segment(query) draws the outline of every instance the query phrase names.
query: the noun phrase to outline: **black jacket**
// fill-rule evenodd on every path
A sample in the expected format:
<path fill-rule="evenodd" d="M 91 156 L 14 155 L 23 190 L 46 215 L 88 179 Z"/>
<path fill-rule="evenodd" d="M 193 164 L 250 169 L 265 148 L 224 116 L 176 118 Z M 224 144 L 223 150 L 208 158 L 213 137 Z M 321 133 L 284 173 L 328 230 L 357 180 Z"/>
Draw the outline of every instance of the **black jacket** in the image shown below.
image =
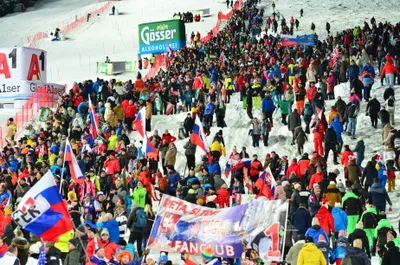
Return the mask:
<path fill-rule="evenodd" d="M 369 101 L 367 105 L 366 112 L 367 112 L 372 116 L 377 116 L 380 110 L 381 106 L 379 101 L 375 98 L 373 98 L 373 99 Z"/>
<path fill-rule="evenodd" d="M 332 128 L 328 128 L 326 132 L 324 142 L 326 150 L 327 148 L 331 148 L 335 149 L 337 142 L 337 137 L 335 132 Z"/>
<path fill-rule="evenodd" d="M 59 265 L 60 263 L 61 255 L 61 251 L 55 247 L 53 246 L 49 248 L 49 250 L 46 255 L 46 265 Z"/>
<path fill-rule="evenodd" d="M 377 171 L 375 167 L 375 164 L 371 161 L 369 161 L 364 169 L 362 179 L 362 183 L 364 183 L 364 178 L 365 180 L 365 184 L 370 185 L 374 184 L 373 183 L 373 179 L 378 177 L 378 175 Z"/>
<path fill-rule="evenodd" d="M 383 98 L 384 96 L 384 101 L 388 100 L 390 96 L 393 96 L 394 98 L 394 89 L 390 87 L 388 87 L 384 92 Z"/>
<path fill-rule="evenodd" d="M 363 250 L 365 250 L 369 258 L 371 257 L 370 249 L 369 244 L 368 238 L 365 231 L 362 229 L 356 229 L 348 236 L 348 240 L 351 244 L 357 239 L 361 239 L 362 241 L 363 246 Z"/>
<path fill-rule="evenodd" d="M 387 245 L 388 249 L 385 253 L 382 261 L 382 265 L 395 265 L 399 264 L 400 260 L 400 255 L 399 248 L 394 246 L 394 244 L 393 242 L 389 242 Z"/>
<path fill-rule="evenodd" d="M 390 115 L 388 111 L 384 109 L 380 110 L 378 114 L 379 118 L 380 119 L 382 123 L 390 123 Z"/>

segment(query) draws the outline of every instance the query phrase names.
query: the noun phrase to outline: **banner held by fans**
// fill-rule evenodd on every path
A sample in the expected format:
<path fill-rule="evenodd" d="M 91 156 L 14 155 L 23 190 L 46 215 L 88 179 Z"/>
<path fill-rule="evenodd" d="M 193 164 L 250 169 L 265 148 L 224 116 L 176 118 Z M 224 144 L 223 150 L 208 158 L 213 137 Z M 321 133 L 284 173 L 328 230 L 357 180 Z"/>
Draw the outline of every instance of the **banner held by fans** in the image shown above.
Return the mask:
<path fill-rule="evenodd" d="M 196 205 L 167 195 L 163 195 L 157 217 L 154 222 L 148 243 L 150 249 L 168 252 L 185 253 L 199 256 L 204 249 L 212 247 L 214 257 L 240 258 L 245 249 L 254 249 L 260 258 L 267 261 L 280 261 L 283 252 L 284 240 L 280 236 L 285 229 L 288 205 L 286 201 L 280 200 L 267 201 L 263 200 L 257 200 L 234 207 L 219 209 L 212 209 Z"/>

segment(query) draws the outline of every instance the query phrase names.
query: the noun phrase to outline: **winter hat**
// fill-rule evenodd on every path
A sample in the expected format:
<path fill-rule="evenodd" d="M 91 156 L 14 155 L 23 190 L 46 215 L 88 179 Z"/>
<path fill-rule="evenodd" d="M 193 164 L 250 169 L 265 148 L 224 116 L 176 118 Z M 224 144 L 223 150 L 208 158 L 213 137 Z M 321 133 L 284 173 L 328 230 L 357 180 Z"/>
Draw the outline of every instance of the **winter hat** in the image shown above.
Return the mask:
<path fill-rule="evenodd" d="M 33 254 L 39 254 L 40 252 L 41 246 L 42 248 L 42 244 L 39 240 L 39 242 L 35 242 L 37 243 L 31 245 L 29 248 L 29 252 Z"/>
<path fill-rule="evenodd" d="M 199 205 L 204 205 L 204 200 L 200 198 L 198 199 L 197 199 L 196 203 Z"/>
<path fill-rule="evenodd" d="M 122 239 L 120 239 L 118 243 L 119 246 L 127 246 L 127 244 L 126 240 Z"/>
<path fill-rule="evenodd" d="M 291 184 L 289 182 L 285 180 L 285 181 L 282 182 L 282 187 L 289 185 Z"/>
<path fill-rule="evenodd" d="M 150 259 L 153 259 L 151 260 L 155 261 L 155 257 L 152 255 L 147 255 L 146 257 L 146 261 Z"/>
<path fill-rule="evenodd" d="M 159 264 L 162 263 L 166 263 L 168 261 L 168 257 L 165 253 L 161 253 L 160 257 L 159 258 Z"/>
<path fill-rule="evenodd" d="M 188 194 L 195 194 L 195 191 L 193 189 L 189 189 L 188 192 Z"/>
<path fill-rule="evenodd" d="M 271 157 L 270 153 L 267 153 L 266 156 L 266 158 L 270 158 Z"/>
<path fill-rule="evenodd" d="M 330 202 L 329 201 L 327 198 L 323 198 L 321 202 L 323 203 L 321 204 L 325 204 Z"/>
<path fill-rule="evenodd" d="M 318 219 L 314 217 L 312 220 L 312 226 L 319 225 L 319 220 Z"/>
<path fill-rule="evenodd" d="M 101 232 L 101 235 L 105 235 L 105 234 L 109 236 L 109 232 L 108 229 L 104 228 L 103 229 Z"/>
<path fill-rule="evenodd" d="M 206 203 L 211 202 L 212 202 L 218 197 L 215 195 L 210 195 L 212 196 L 207 196 L 206 199 Z"/>
<path fill-rule="evenodd" d="M 341 175 L 340 174 L 340 171 L 337 169 L 336 169 L 332 172 L 337 176 Z"/>
<path fill-rule="evenodd" d="M 202 257 L 208 260 L 211 260 L 213 257 L 213 252 L 211 248 L 208 248 L 201 252 Z"/>
<path fill-rule="evenodd" d="M 335 203 L 334 207 L 337 208 L 342 208 L 342 206 L 340 202 L 335 202 Z"/>
<path fill-rule="evenodd" d="M 295 190 L 296 189 L 301 188 L 301 184 L 297 183 L 294 185 Z"/>
<path fill-rule="evenodd" d="M 78 239 L 74 238 L 68 241 L 70 242 L 67 243 L 71 244 L 76 247 L 80 244 L 79 243 Z"/>
<path fill-rule="evenodd" d="M 335 185 L 337 184 L 333 181 L 331 181 L 330 180 L 329 185 Z"/>
<path fill-rule="evenodd" d="M 342 236 L 343 238 L 346 234 L 344 230 L 340 230 L 338 236 L 341 237 Z"/>
<path fill-rule="evenodd" d="M 326 242 L 326 240 L 324 236 L 325 235 L 320 234 L 318 237 L 318 242 Z"/>

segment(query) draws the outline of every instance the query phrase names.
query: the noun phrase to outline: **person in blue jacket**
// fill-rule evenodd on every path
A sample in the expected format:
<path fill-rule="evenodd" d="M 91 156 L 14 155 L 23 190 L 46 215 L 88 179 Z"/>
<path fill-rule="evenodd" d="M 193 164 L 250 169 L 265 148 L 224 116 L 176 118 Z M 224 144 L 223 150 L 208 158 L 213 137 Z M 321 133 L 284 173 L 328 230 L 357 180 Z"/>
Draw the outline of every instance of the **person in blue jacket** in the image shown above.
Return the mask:
<path fill-rule="evenodd" d="M 213 83 L 217 84 L 218 82 L 218 78 L 219 78 L 217 70 L 213 67 L 210 72 L 211 73 L 210 78 L 210 82 Z"/>
<path fill-rule="evenodd" d="M 312 237 L 314 242 L 318 242 L 319 236 L 320 235 L 322 235 L 328 243 L 329 245 L 329 239 L 325 231 L 320 227 L 319 222 L 317 218 L 313 218 L 312 220 L 311 227 L 307 229 L 305 236 L 308 237 Z"/>
<path fill-rule="evenodd" d="M 346 236 L 345 234 L 345 230 L 340 230 L 338 236 L 333 245 L 334 252 L 336 260 L 336 261 L 341 260 L 345 257 L 348 251 L 349 245 L 349 241 Z"/>
<path fill-rule="evenodd" d="M 85 101 L 84 101 L 79 104 L 77 109 L 79 114 L 80 114 L 83 120 L 85 121 L 87 116 L 89 107 L 87 102 Z"/>
<path fill-rule="evenodd" d="M 305 205 L 306 204 L 300 203 L 298 210 L 293 214 L 292 219 L 292 223 L 295 227 L 297 230 L 297 234 L 298 236 L 302 235 L 306 235 L 305 234 L 307 230 L 311 225 L 311 219 L 312 219 L 309 211 L 306 210 Z"/>
<path fill-rule="evenodd" d="M 9 168 L 12 173 L 14 173 L 18 171 L 18 167 L 19 161 L 12 155 L 10 155 L 9 158 Z"/>
<path fill-rule="evenodd" d="M 336 201 L 334 209 L 333 207 L 331 213 L 332 214 L 334 221 L 334 223 L 335 231 L 346 230 L 348 225 L 348 218 L 346 212 L 342 210 L 342 207 L 340 202 L 337 202 Z M 337 239 L 337 232 L 335 232 Z"/>
<path fill-rule="evenodd" d="M 212 125 L 213 121 L 213 117 L 215 110 L 215 104 L 212 102 L 208 102 L 206 106 L 204 112 L 204 120 L 207 127 L 210 128 Z"/>
<path fill-rule="evenodd" d="M 97 228 L 100 229 L 107 229 L 109 233 L 111 242 L 115 242 L 117 244 L 119 243 L 120 235 L 119 228 L 119 224 L 114 218 L 113 220 L 113 215 L 110 213 L 108 213 L 103 216 L 102 220 L 97 223 Z"/>
<path fill-rule="evenodd" d="M 359 73 L 359 68 L 357 64 L 356 64 L 354 60 L 352 60 L 348 69 L 347 72 L 348 77 L 350 81 L 350 84 L 353 84 L 353 82 L 357 77 L 358 79 Z"/>
<path fill-rule="evenodd" d="M 176 196 L 176 191 L 180 177 L 179 173 L 175 171 L 174 167 L 170 165 L 171 166 L 167 166 L 168 174 L 167 173 L 168 185 L 169 195 L 174 196 Z"/>
<path fill-rule="evenodd" d="M 273 124 L 273 120 L 272 115 L 275 109 L 274 102 L 273 102 L 271 94 L 268 93 L 262 100 L 262 112 L 267 121 L 268 121 L 272 124 Z"/>
<path fill-rule="evenodd" d="M 340 153 L 342 149 L 343 144 L 342 135 L 342 134 L 344 130 L 343 125 L 340 121 L 340 119 L 339 115 L 337 115 L 334 120 L 331 124 L 330 126 L 332 127 L 336 134 L 337 141 L 338 145 L 338 152 Z"/>
<path fill-rule="evenodd" d="M 218 174 L 216 175 L 221 175 L 221 168 L 218 162 L 217 161 L 213 161 L 212 164 L 209 164 L 208 167 L 209 174 L 214 175 L 216 173 Z"/>

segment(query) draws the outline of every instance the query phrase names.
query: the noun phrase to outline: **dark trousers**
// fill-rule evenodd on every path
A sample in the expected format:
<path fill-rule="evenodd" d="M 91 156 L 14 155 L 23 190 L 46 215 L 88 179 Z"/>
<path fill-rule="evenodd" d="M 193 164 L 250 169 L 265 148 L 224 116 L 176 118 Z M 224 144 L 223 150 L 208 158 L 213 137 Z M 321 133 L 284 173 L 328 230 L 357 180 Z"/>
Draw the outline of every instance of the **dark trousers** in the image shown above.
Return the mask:
<path fill-rule="evenodd" d="M 151 130 L 151 119 L 147 119 L 146 117 L 145 122 L 145 128 L 146 126 L 145 130 L 148 132 L 152 131 Z"/>
<path fill-rule="evenodd" d="M 253 133 L 252 137 L 253 143 L 253 147 L 259 147 L 259 142 L 260 136 L 259 134 L 255 135 Z"/>
<path fill-rule="evenodd" d="M 142 248 L 143 232 L 131 232 L 130 235 L 129 239 L 129 243 L 135 244 L 133 243 L 137 242 L 137 250 L 140 257 L 142 256 L 143 252 Z"/>
<path fill-rule="evenodd" d="M 282 119 L 282 123 L 285 125 L 287 125 L 286 119 L 287 115 L 288 114 L 281 114 Z"/>
<path fill-rule="evenodd" d="M 266 119 L 272 124 L 273 124 L 273 120 L 272 115 L 273 115 L 273 111 L 268 111 L 264 112 L 265 119 Z"/>
<path fill-rule="evenodd" d="M 221 155 L 220 151 L 212 151 L 211 153 L 214 161 L 219 161 Z"/>
<path fill-rule="evenodd" d="M 377 115 L 370 115 L 371 125 L 375 128 L 377 128 L 378 119 Z"/>
<path fill-rule="evenodd" d="M 129 131 L 132 130 L 132 124 L 134 119 L 132 118 L 127 118 L 125 119 L 127 126 L 127 128 Z"/>
<path fill-rule="evenodd" d="M 192 167 L 194 170 L 195 166 L 195 156 L 193 155 L 186 155 L 187 163 L 189 171 Z"/>
<path fill-rule="evenodd" d="M 268 146 L 269 132 L 265 133 L 263 133 L 263 140 L 264 146 Z"/>
<path fill-rule="evenodd" d="M 337 156 L 336 147 L 332 146 L 325 146 L 325 156 L 324 158 L 326 162 L 328 159 L 329 151 L 332 151 L 333 153 L 334 158 L 334 162 L 337 162 Z"/>

